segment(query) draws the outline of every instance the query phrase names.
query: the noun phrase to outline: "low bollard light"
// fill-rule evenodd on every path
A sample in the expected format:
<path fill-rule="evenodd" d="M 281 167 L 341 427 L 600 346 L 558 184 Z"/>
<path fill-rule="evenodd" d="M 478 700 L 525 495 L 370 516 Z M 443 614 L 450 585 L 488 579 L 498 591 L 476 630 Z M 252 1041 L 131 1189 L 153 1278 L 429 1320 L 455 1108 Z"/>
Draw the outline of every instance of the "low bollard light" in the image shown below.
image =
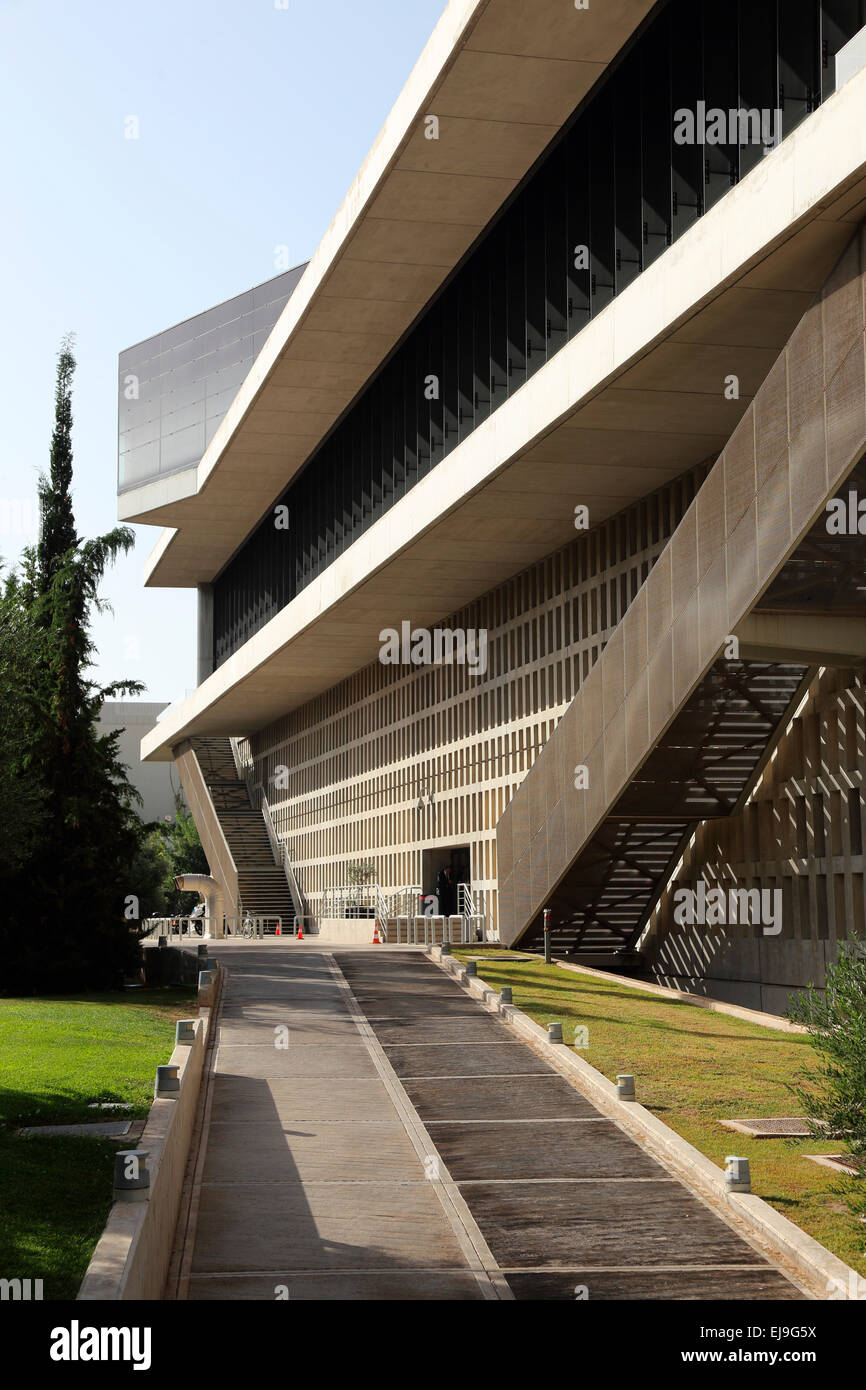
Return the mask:
<path fill-rule="evenodd" d="M 208 946 L 205 942 L 197 945 L 197 955 L 200 961 L 207 962 L 208 952 Z"/>
<path fill-rule="evenodd" d="M 440 950 L 440 955 L 444 957 L 445 956 L 451 956 L 452 950 L 450 942 L 442 942 Z"/>
<path fill-rule="evenodd" d="M 631 1074 L 618 1074 L 616 1079 L 617 1083 L 617 1098 L 624 1101 L 636 1101 L 635 1077 Z"/>
<path fill-rule="evenodd" d="M 154 1093 L 155 1099 L 165 1098 L 170 1099 L 177 1099 L 180 1088 L 178 1065 L 173 1064 L 157 1065 Z"/>
<path fill-rule="evenodd" d="M 511 1004 L 513 1001 L 512 987 L 506 987 L 501 988 L 499 997 L 500 1003 L 507 1004 Z"/>
<path fill-rule="evenodd" d="M 158 948 L 165 948 L 167 945 L 167 937 L 164 935 L 160 935 L 157 939 Z"/>
<path fill-rule="evenodd" d="M 113 1192 L 114 1200 L 125 1202 L 145 1201 L 149 1198 L 150 1175 L 147 1165 L 150 1152 L 143 1150 L 117 1151 L 114 1161 Z"/>
<path fill-rule="evenodd" d="M 200 1000 L 203 995 L 208 995 L 212 989 L 215 981 L 215 972 L 210 969 L 205 971 L 200 971 L 198 977 L 198 989 Z"/>
<path fill-rule="evenodd" d="M 547 1025 L 547 1039 L 549 1043 L 555 1043 L 559 1044 L 563 1043 L 562 1023 L 557 1022 L 549 1022 Z"/>
<path fill-rule="evenodd" d="M 477 961 L 471 960 L 466 962 L 465 969 L 465 973 L 467 977 L 477 977 Z"/>
<path fill-rule="evenodd" d="M 737 1156 L 727 1156 L 725 1178 L 726 1186 L 728 1191 L 751 1193 L 750 1169 L 750 1161 L 747 1157 Z"/>
<path fill-rule="evenodd" d="M 176 1035 L 175 1040 L 176 1044 L 190 1044 L 194 1042 L 195 1038 L 195 1020 L 189 1019 L 176 1022 Z"/>

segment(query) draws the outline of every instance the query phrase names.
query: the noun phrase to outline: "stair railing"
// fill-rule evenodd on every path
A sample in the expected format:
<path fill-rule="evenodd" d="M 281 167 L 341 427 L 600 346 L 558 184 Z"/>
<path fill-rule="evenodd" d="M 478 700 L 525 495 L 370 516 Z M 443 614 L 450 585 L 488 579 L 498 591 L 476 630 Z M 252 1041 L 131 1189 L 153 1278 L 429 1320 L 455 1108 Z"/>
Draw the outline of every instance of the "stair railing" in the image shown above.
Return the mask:
<path fill-rule="evenodd" d="M 486 920 L 484 912 L 478 910 L 471 884 L 465 882 L 457 883 L 458 911 L 463 920 L 463 927 L 464 941 L 471 941 L 475 939 L 476 929 L 480 927 L 482 936 L 486 936 Z"/>
<path fill-rule="evenodd" d="M 377 883 L 374 885 L 376 898 L 376 919 L 384 932 L 387 928 L 387 924 L 390 913 L 388 906 L 380 885 Z"/>
<path fill-rule="evenodd" d="M 422 892 L 420 885 L 407 885 L 390 892 L 386 897 L 389 918 L 414 916 L 418 910 L 418 902 Z"/>
<path fill-rule="evenodd" d="M 306 903 L 301 891 L 285 845 L 277 833 L 272 814 L 263 785 L 256 780 L 254 763 L 251 757 L 245 757 L 241 751 L 241 740 L 230 737 L 230 747 L 238 776 L 245 782 L 252 808 L 262 814 L 275 863 L 283 869 L 289 888 L 296 919 L 301 920 L 308 916 Z"/>
<path fill-rule="evenodd" d="M 270 807 L 263 788 L 259 784 L 260 798 L 260 807 L 265 823 L 275 860 L 283 868 L 289 888 L 296 917 L 300 920 L 307 916 L 307 906 L 301 891 L 285 844 L 276 832 Z"/>

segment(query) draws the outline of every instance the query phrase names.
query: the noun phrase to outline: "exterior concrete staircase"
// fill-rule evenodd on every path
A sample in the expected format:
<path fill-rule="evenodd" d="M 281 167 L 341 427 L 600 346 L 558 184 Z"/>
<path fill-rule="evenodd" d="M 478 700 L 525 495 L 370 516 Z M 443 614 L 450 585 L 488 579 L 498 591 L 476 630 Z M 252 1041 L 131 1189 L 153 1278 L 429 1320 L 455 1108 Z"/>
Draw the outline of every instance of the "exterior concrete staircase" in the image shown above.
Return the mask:
<path fill-rule="evenodd" d="M 283 930 L 290 931 L 296 918 L 290 888 L 283 868 L 276 864 L 262 813 L 251 806 L 246 784 L 237 774 L 229 738 L 195 738 L 193 746 L 221 828 L 237 868 L 239 894 L 244 915 L 281 918 Z"/>
<path fill-rule="evenodd" d="M 850 665 L 866 656 L 866 599 L 860 534 L 830 534 L 825 506 L 842 491 L 866 495 L 866 297 L 866 230 L 861 227 L 771 370 L 657 562 L 498 823 L 499 921 L 502 944 L 541 948 L 543 908 L 551 909 L 551 946 L 556 955 L 629 957 L 697 824 L 737 814 L 818 666 Z"/>

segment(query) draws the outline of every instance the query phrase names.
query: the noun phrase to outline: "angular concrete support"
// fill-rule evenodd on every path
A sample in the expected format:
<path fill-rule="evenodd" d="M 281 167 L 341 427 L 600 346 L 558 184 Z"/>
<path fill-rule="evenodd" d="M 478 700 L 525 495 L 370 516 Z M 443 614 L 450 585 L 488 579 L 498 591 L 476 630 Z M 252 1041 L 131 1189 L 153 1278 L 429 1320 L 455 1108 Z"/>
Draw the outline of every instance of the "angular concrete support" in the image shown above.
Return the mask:
<path fill-rule="evenodd" d="M 208 862 L 213 878 L 221 890 L 223 901 L 219 917 L 220 931 L 223 913 L 230 918 L 239 918 L 238 871 L 230 849 L 222 830 L 213 802 L 194 748 L 187 742 L 174 750 L 175 762 Z"/>

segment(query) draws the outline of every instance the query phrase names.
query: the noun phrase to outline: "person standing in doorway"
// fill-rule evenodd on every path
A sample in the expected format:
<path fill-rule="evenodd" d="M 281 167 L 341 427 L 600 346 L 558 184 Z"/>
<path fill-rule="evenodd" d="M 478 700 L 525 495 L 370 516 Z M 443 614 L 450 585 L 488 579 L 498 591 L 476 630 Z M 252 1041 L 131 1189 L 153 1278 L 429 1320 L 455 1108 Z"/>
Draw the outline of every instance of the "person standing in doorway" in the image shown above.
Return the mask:
<path fill-rule="evenodd" d="M 456 895 L 450 866 L 446 865 L 439 872 L 437 879 L 437 892 L 439 904 L 439 913 L 447 917 L 454 913 L 456 904 Z"/>

